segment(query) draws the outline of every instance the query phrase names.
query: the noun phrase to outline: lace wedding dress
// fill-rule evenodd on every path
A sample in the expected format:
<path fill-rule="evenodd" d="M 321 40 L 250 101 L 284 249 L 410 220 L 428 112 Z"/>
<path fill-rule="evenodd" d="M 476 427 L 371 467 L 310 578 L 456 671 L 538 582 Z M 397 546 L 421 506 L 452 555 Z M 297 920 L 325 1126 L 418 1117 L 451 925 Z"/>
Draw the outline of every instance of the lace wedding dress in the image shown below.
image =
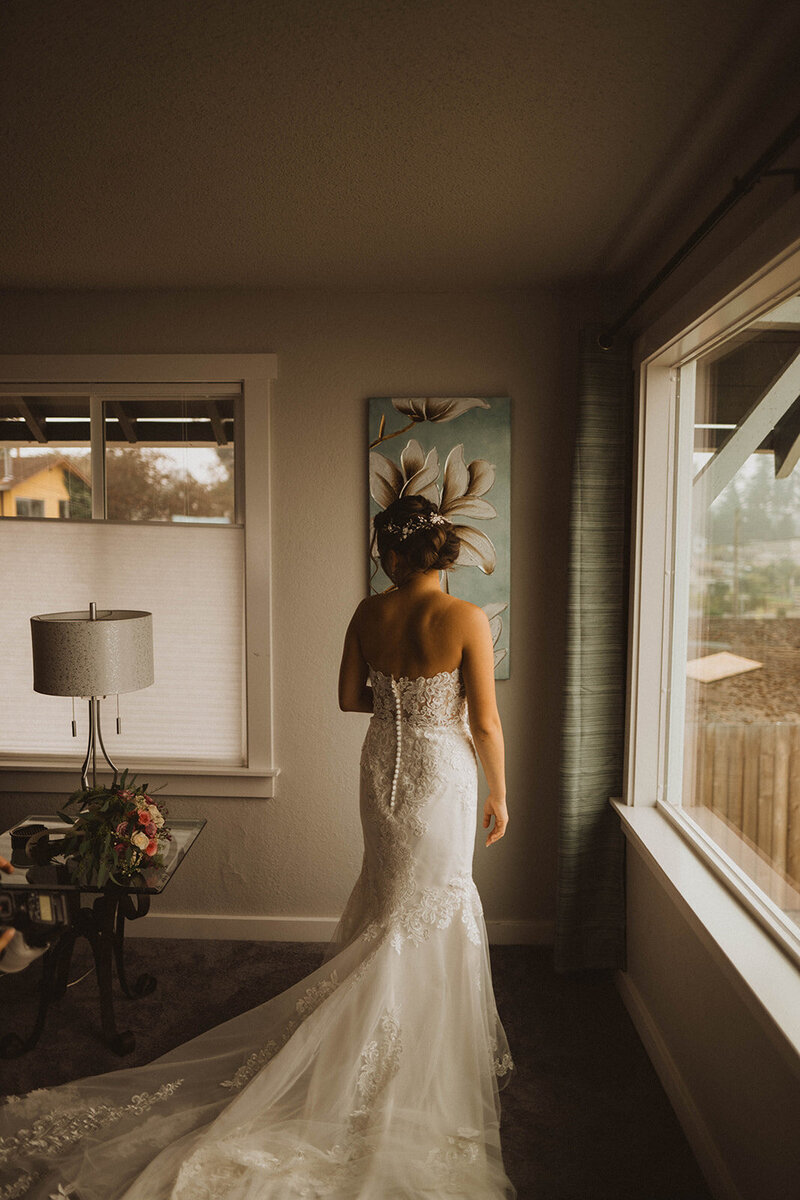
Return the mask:
<path fill-rule="evenodd" d="M 511 1200 L 516 1194 L 503 1169 L 499 1137 L 499 1090 L 514 1068 L 494 1001 L 482 908 L 470 873 L 476 824 L 477 770 L 460 670 L 429 677 L 395 679 L 371 668 L 374 708 L 361 757 L 360 800 L 365 847 L 362 868 L 323 966 L 288 991 L 209 1031 L 143 1067 L 124 1069 L 10 1099 L 0 1107 L 0 1200 L 51 1200 L 291 1200 L 299 1196 L 337 1200 Z"/>

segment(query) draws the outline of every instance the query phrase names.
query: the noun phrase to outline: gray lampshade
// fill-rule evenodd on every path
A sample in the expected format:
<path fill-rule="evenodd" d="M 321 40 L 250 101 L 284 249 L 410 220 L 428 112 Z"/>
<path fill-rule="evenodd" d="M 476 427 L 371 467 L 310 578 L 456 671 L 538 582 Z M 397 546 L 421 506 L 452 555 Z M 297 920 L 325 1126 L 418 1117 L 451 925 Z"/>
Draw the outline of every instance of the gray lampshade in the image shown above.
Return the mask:
<path fill-rule="evenodd" d="M 129 610 L 100 610 L 92 620 L 88 610 L 37 615 L 30 619 L 33 651 L 33 686 L 35 691 L 46 694 L 82 697 L 103 696 L 134 691 L 150 686 L 154 682 L 152 627 L 152 613 Z"/>

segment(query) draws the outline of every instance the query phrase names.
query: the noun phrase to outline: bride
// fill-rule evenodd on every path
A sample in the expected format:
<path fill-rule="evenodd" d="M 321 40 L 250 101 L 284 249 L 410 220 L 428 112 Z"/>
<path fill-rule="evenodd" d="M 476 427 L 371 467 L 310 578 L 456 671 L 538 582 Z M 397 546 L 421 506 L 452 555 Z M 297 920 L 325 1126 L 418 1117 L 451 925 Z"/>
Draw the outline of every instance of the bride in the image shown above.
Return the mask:
<path fill-rule="evenodd" d="M 0 1107 L 0 1200 L 292 1200 L 298 1196 L 343 1200 L 511 1200 L 517 1193 L 504 1172 L 500 1145 L 498 1092 L 514 1068 L 495 1006 L 482 908 L 471 875 L 477 796 L 476 750 L 490 787 L 482 818 L 488 847 L 502 837 L 507 826 L 502 735 L 495 700 L 492 641 L 483 611 L 442 591 L 439 572 L 453 566 L 459 549 L 456 533 L 428 500 L 413 495 L 396 501 L 374 518 L 381 562 L 396 588 L 359 604 L 345 635 L 339 682 L 340 708 L 372 714 L 361 754 L 360 808 L 364 839 L 363 865 L 322 967 L 287 991 L 146 1064 L 7 1099 Z"/>

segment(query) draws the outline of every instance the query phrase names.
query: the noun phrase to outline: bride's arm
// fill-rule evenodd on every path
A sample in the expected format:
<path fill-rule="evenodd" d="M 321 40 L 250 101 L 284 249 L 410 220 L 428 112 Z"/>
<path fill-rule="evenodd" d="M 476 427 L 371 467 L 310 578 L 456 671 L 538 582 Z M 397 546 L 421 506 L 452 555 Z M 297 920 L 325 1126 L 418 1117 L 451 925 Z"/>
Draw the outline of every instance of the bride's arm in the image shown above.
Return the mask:
<path fill-rule="evenodd" d="M 338 692 L 339 706 L 342 711 L 373 712 L 373 697 L 372 688 L 367 686 L 368 668 L 361 651 L 358 635 L 358 627 L 361 610 L 366 601 L 362 601 L 353 615 L 346 632 L 339 674 Z"/>
<path fill-rule="evenodd" d="M 467 605 L 462 612 L 464 635 L 461 664 L 467 700 L 470 731 L 489 786 L 489 795 L 484 806 L 483 827 L 487 830 L 494 816 L 494 825 L 487 837 L 486 847 L 504 836 L 508 822 L 504 760 L 504 743 L 502 729 L 496 703 L 493 646 L 488 620 L 484 612 L 475 606 Z"/>

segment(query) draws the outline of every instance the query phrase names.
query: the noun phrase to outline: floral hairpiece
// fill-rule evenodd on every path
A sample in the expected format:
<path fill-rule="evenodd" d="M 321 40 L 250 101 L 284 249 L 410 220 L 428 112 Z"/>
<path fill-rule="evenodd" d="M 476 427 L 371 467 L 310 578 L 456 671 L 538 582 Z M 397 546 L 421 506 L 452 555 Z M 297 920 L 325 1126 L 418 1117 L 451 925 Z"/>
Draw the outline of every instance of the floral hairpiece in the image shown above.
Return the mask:
<path fill-rule="evenodd" d="M 446 520 L 439 512 L 435 511 L 429 513 L 415 513 L 402 525 L 390 523 L 385 526 L 386 532 L 398 536 L 398 540 L 402 541 L 412 534 L 422 529 L 432 526 L 445 524 Z"/>

